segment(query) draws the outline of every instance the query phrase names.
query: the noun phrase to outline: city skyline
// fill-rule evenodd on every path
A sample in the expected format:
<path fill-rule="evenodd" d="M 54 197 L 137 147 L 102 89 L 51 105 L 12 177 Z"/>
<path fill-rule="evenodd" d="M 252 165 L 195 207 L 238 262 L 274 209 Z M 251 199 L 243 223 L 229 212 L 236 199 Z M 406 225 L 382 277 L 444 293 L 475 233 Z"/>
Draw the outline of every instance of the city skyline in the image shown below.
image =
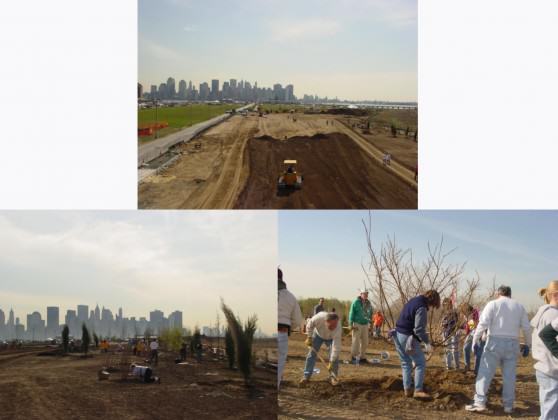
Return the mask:
<path fill-rule="evenodd" d="M 145 314 L 157 307 L 165 311 L 182 310 L 189 325 L 211 325 L 218 311 L 221 297 L 243 319 L 255 313 L 258 317 L 258 324 L 265 333 L 274 332 L 276 301 L 272 285 L 261 282 L 262 277 L 273 275 L 277 252 L 276 212 L 228 211 L 202 212 L 143 211 L 67 211 L 59 212 L 5 211 L 0 213 L 0 279 L 0 307 L 8 311 L 12 306 L 22 315 L 55 304 L 65 309 L 84 302 L 91 304 L 98 302 L 110 308 L 124 307 L 129 315 Z M 262 290 L 262 298 L 255 300 L 245 290 Z"/>
<path fill-rule="evenodd" d="M 209 81 L 201 81 L 195 84 L 190 80 L 180 79 L 177 84 L 175 77 L 169 76 L 166 80 L 159 83 L 150 85 L 148 89 L 140 82 L 138 84 L 138 98 L 148 99 L 171 100 L 210 101 L 230 100 L 241 101 L 267 101 L 292 102 L 296 100 L 294 93 L 294 87 L 291 83 L 284 86 L 280 83 L 274 83 L 272 87 L 264 86 L 258 86 L 257 80 L 253 83 L 246 80 L 232 78 L 223 80 L 221 84 L 219 79 L 209 79 Z"/>
<path fill-rule="evenodd" d="M 159 83 L 171 74 L 182 75 L 183 79 L 202 81 L 210 74 L 213 79 L 226 80 L 233 74 L 244 80 L 257 81 L 260 86 L 271 86 L 278 80 L 284 80 L 296 86 L 300 97 L 305 94 L 356 101 L 374 100 L 400 102 L 416 102 L 418 93 L 417 70 L 417 0 L 396 0 L 389 2 L 373 0 L 311 0 L 304 2 L 270 0 L 263 3 L 256 0 L 242 0 L 199 2 L 188 0 L 166 0 L 159 2 L 141 0 L 138 4 L 138 76 L 144 87 Z"/>

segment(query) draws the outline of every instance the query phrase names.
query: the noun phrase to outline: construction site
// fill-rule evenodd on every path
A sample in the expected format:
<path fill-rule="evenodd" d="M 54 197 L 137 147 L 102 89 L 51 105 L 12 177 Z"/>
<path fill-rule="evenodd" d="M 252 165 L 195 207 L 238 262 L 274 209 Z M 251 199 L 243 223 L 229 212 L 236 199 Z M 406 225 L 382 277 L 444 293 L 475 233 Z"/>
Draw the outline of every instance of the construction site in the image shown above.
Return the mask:
<path fill-rule="evenodd" d="M 179 143 L 158 158 L 144 165 L 151 173 L 140 180 L 138 197 L 139 208 L 168 209 L 339 209 L 363 208 L 380 209 L 417 207 L 417 108 L 376 110 L 341 108 L 328 110 L 305 108 L 272 110 L 256 107 L 230 117 L 188 141 Z"/>
<path fill-rule="evenodd" d="M 436 351 L 428 362 L 426 371 L 425 386 L 432 398 L 427 401 L 404 397 L 400 361 L 393 344 L 383 339 L 370 339 L 366 356 L 375 363 L 363 365 L 351 365 L 351 335 L 344 336 L 339 369 L 339 384 L 334 387 L 328 381 L 327 367 L 320 361 L 316 364 L 315 373 L 307 386 L 300 389 L 299 382 L 303 375 L 304 365 L 308 349 L 304 343 L 306 335 L 293 333 L 289 339 L 289 354 L 278 399 L 279 403 L 279 419 L 310 418 L 355 419 L 447 419 L 452 417 L 472 420 L 489 418 L 504 419 L 511 417 L 503 413 L 501 400 L 502 378 L 498 373 L 490 389 L 492 408 L 486 413 L 469 413 L 464 411 L 464 406 L 470 402 L 475 390 L 475 376 L 473 371 L 446 370 L 443 347 Z M 514 416 L 534 420 L 539 418 L 538 387 L 532 367 L 532 360 L 521 359 L 517 368 L 516 398 Z M 323 348 L 320 355 L 327 360 L 327 353 Z M 387 354 L 387 359 L 382 358 L 382 354 Z"/>
<path fill-rule="evenodd" d="M 157 361 L 148 360 L 148 356 L 140 352 L 133 352 L 128 342 L 110 342 L 106 350 L 92 346 L 87 356 L 80 352 L 63 353 L 58 345 L 21 344 L 0 349 L 0 391 L 1 399 L 0 418 L 13 419 L 73 418 L 88 419 L 111 418 L 146 419 L 187 418 L 224 418 L 247 419 L 256 418 L 276 419 L 277 413 L 276 366 L 271 360 L 276 359 L 276 339 L 255 339 L 253 345 L 254 356 L 249 388 L 239 370 L 230 368 L 226 360 L 224 339 L 220 338 L 220 346 L 215 339 L 203 338 L 201 351 L 183 356 L 162 344 Z M 150 367 L 158 381 L 150 383 L 130 375 L 130 367 L 133 363 Z"/>

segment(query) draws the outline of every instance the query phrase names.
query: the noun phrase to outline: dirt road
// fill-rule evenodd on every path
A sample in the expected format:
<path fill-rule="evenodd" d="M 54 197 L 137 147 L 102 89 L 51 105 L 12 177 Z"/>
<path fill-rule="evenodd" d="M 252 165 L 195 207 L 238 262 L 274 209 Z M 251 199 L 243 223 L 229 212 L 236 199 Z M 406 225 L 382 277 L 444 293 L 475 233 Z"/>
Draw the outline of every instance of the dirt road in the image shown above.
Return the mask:
<path fill-rule="evenodd" d="M 285 382 L 279 394 L 279 419 L 305 418 L 356 419 L 445 419 L 455 418 L 475 420 L 488 418 L 499 419 L 511 418 L 503 413 L 501 397 L 502 377 L 498 373 L 490 390 L 489 413 L 484 415 L 468 413 L 464 409 L 465 404 L 469 403 L 474 393 L 474 374 L 457 371 L 447 371 L 442 361 L 441 353 L 437 352 L 427 364 L 425 386 L 434 398 L 428 401 L 421 401 L 404 397 L 399 359 L 392 345 L 384 341 L 374 341 L 370 344 L 368 353 L 370 358 L 378 357 L 377 352 L 387 350 L 390 354 L 390 360 L 377 365 L 363 365 L 341 364 L 339 370 L 340 385 L 333 387 L 326 382 L 327 377 L 325 367 L 318 361 L 316 366 L 321 372 L 313 376 L 309 385 L 301 390 L 297 383 L 302 376 L 303 368 L 307 351 L 303 342 L 304 335 L 292 334 L 289 344 L 289 357 L 284 376 Z M 520 361 L 518 369 L 518 381 L 516 387 L 516 404 L 514 416 L 534 420 L 538 418 L 538 387 L 534 376 L 533 363 L 531 358 Z M 343 342 L 342 360 L 350 360 L 350 337 L 345 337 Z M 321 355 L 326 356 L 324 348 Z"/>
<path fill-rule="evenodd" d="M 417 193 L 412 172 L 395 162 L 388 169 L 381 164 L 381 152 L 364 139 L 330 115 L 270 114 L 262 117 L 252 114 L 247 117 L 237 116 L 210 130 L 199 138 L 181 147 L 181 159 L 159 175 L 149 177 L 139 185 L 139 208 L 233 208 L 256 209 L 306 208 L 326 209 L 331 208 L 417 208 Z M 298 170 L 305 176 L 302 190 L 286 193 L 277 191 L 276 180 L 283 169 L 282 162 L 286 158 L 298 160 Z"/>
<path fill-rule="evenodd" d="M 26 419 L 69 418 L 92 419 L 106 418 L 113 419 L 174 419 L 197 418 L 232 418 L 250 419 L 254 418 L 275 419 L 277 415 L 275 372 L 256 368 L 254 372 L 255 388 L 250 391 L 245 387 L 240 374 L 226 368 L 225 362 L 206 358 L 199 364 L 192 359 L 188 359 L 188 365 L 174 365 L 174 355 L 162 351 L 159 363 L 153 371 L 162 378 L 162 384 L 147 384 L 131 379 L 122 380 L 120 374 L 112 374 L 109 381 L 97 381 L 97 372 L 105 361 L 105 356 L 94 352 L 93 357 L 85 359 L 78 355 L 58 356 L 43 356 L 31 355 L 1 364 L 0 377 L 1 419 Z"/>
<path fill-rule="evenodd" d="M 139 208 L 179 209 L 183 208 L 200 209 L 225 209 L 233 207 L 246 181 L 248 174 L 247 162 L 244 158 L 244 152 L 248 139 L 254 135 L 257 129 L 257 119 L 235 116 L 205 133 L 200 138 L 181 146 L 182 157 L 176 164 L 166 170 L 162 174 L 150 177 L 139 185 Z"/>

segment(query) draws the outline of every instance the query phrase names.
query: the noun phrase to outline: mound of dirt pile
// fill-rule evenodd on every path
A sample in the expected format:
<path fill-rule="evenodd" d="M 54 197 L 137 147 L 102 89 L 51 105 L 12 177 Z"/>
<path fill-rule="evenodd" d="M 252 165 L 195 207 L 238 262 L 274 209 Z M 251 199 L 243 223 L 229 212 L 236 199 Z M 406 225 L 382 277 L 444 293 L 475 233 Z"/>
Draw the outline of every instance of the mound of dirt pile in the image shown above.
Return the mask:
<path fill-rule="evenodd" d="M 310 137 L 293 137 L 283 140 L 263 136 L 249 139 L 246 150 L 250 171 L 247 182 L 236 203 L 237 208 L 253 209 L 272 208 L 278 209 L 301 208 L 339 209 L 344 208 L 417 208 L 417 192 L 364 153 L 360 147 L 349 137 L 340 133 L 328 134 L 317 134 Z M 277 191 L 277 178 L 284 169 L 283 164 L 284 159 L 294 159 L 298 161 L 297 170 L 304 178 L 302 189 L 293 191 Z"/>

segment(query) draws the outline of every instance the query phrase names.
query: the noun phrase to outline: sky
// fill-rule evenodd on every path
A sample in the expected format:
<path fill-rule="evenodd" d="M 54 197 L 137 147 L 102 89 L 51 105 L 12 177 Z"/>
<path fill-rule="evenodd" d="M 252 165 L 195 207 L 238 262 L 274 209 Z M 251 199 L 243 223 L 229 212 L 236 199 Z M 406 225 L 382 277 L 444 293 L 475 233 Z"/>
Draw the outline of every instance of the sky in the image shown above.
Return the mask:
<path fill-rule="evenodd" d="M 276 212 L 227 211 L 105 211 L 89 212 L 53 211 L 0 211 L 0 307 L 7 316 L 11 306 L 24 325 L 28 313 L 38 310 L 45 320 L 47 306 L 60 306 L 61 323 L 67 309 L 74 309 L 79 304 L 88 304 L 91 310 L 97 303 L 115 312 L 122 306 L 125 317 L 149 316 L 149 311 L 160 308 L 166 315 L 175 310 L 183 311 L 184 327 L 214 325 L 221 298 L 243 319 L 252 314 L 258 315 L 260 328 L 267 334 L 275 334 L 276 316 L 276 286 L 269 279 L 274 278 L 277 261 Z"/>
<path fill-rule="evenodd" d="M 426 256 L 427 243 L 436 244 L 443 236 L 445 249 L 449 251 L 456 248 L 447 261 L 454 263 L 467 262 L 463 279 L 472 278 L 477 270 L 480 276 L 482 293 L 489 291 L 495 276 L 497 285 L 506 284 L 512 288 L 513 296 L 519 300 L 530 310 L 543 304 L 537 293 L 538 289 L 547 285 L 550 280 L 558 280 L 558 212 L 532 211 L 372 211 L 372 243 L 376 250 L 390 236 L 394 236 L 398 244 L 405 249 L 412 249 L 415 257 L 420 260 Z M 341 299 L 353 299 L 358 294 L 357 290 L 364 286 L 364 275 L 360 264 L 369 262 L 365 235 L 362 220 L 368 220 L 369 211 L 296 211 L 279 213 L 279 261 L 288 287 L 297 297 L 335 297 Z"/>
<path fill-rule="evenodd" d="M 417 0 L 138 0 L 139 26 L 139 81 L 147 91 L 151 84 L 159 85 L 170 76 L 175 77 L 177 86 L 180 79 L 191 80 L 197 87 L 200 82 L 218 79 L 222 82 L 232 78 L 258 82 L 258 86 L 271 87 L 274 83 L 293 84 L 295 95 L 311 94 L 353 100 L 417 101 Z"/>

